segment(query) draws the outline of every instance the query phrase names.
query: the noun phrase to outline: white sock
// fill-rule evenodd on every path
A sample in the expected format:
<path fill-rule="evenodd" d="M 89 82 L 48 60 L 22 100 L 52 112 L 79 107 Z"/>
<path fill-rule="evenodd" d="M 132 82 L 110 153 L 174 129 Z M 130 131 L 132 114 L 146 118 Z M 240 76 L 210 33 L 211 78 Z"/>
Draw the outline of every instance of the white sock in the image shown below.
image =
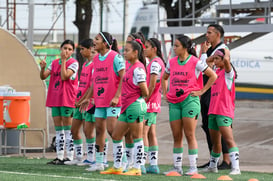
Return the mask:
<path fill-rule="evenodd" d="M 78 144 L 74 143 L 75 151 L 76 159 L 79 161 L 81 161 L 83 157 L 83 144 L 81 143 L 82 144 Z"/>
<path fill-rule="evenodd" d="M 174 167 L 182 167 L 183 153 L 173 153 L 173 155 Z"/>
<path fill-rule="evenodd" d="M 133 154 L 134 148 L 133 147 L 131 148 L 126 147 L 126 149 L 125 149 L 128 165 L 132 165 L 133 163 Z"/>
<path fill-rule="evenodd" d="M 195 168 L 197 168 L 197 161 L 198 155 L 196 154 L 192 154 L 194 155 L 188 155 L 190 166 L 190 167 Z"/>
<path fill-rule="evenodd" d="M 148 152 L 146 152 L 144 151 L 141 165 L 143 165 L 143 167 L 146 163 L 147 158 L 148 156 Z"/>
<path fill-rule="evenodd" d="M 142 163 L 144 152 L 144 148 L 143 139 L 139 140 L 141 139 L 136 139 L 138 140 L 134 140 L 134 165 L 133 167 L 137 169 L 140 169 L 140 167 Z"/>
<path fill-rule="evenodd" d="M 118 141 L 113 142 L 113 146 L 114 162 L 114 166 L 115 168 L 119 168 L 122 167 L 122 162 L 123 150 L 123 146 L 122 139 L 119 143 Z"/>
<path fill-rule="evenodd" d="M 158 165 L 158 151 L 149 151 L 149 161 L 150 165 Z"/>
<path fill-rule="evenodd" d="M 65 137 L 64 130 L 59 130 L 61 131 L 56 131 L 56 146 L 57 158 L 61 160 L 65 159 L 64 158 L 64 143 Z"/>
<path fill-rule="evenodd" d="M 94 162 L 95 160 L 95 142 L 91 143 L 86 143 L 87 156 L 87 160 L 91 162 Z"/>
<path fill-rule="evenodd" d="M 231 162 L 231 164 L 232 168 L 239 169 L 239 151 L 233 151 L 235 152 L 230 152 L 229 154 Z"/>
<path fill-rule="evenodd" d="M 218 164 L 221 154 L 222 153 L 215 153 L 212 149 L 210 157 L 210 162 L 209 167 L 212 168 L 217 168 Z"/>
<path fill-rule="evenodd" d="M 210 162 L 209 167 L 212 168 L 216 168 L 218 164 L 220 157 L 216 157 L 210 156 Z"/>
<path fill-rule="evenodd" d="M 65 136 L 66 150 L 66 154 L 68 159 L 73 160 L 74 154 L 74 146 L 72 137 L 71 130 L 65 130 L 64 133 L 65 131 Z"/>

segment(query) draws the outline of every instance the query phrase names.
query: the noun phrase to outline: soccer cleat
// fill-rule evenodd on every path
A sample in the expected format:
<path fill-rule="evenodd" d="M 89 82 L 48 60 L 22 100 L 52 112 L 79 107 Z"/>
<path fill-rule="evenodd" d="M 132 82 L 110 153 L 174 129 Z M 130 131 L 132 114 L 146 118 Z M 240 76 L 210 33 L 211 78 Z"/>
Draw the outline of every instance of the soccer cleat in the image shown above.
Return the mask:
<path fill-rule="evenodd" d="M 72 161 L 68 158 L 63 159 L 63 162 L 70 161 Z"/>
<path fill-rule="evenodd" d="M 93 162 L 88 161 L 90 160 L 85 159 L 85 160 L 77 164 L 79 166 L 83 166 L 92 165 L 96 163 L 95 161 Z"/>
<path fill-rule="evenodd" d="M 64 164 L 67 165 L 77 165 L 77 164 L 82 162 L 82 161 L 75 159 L 76 160 L 69 161 L 65 161 Z"/>
<path fill-rule="evenodd" d="M 210 162 L 208 162 L 202 165 L 197 167 L 198 168 L 205 168 L 209 166 L 210 164 Z"/>
<path fill-rule="evenodd" d="M 132 166 L 134 165 L 133 162 L 131 163 L 127 163 L 127 165 L 126 169 L 128 170 L 134 167 Z"/>
<path fill-rule="evenodd" d="M 218 166 L 219 171 L 220 170 L 231 169 L 231 163 L 229 164 L 225 161 L 224 160 L 221 164 L 221 165 Z"/>
<path fill-rule="evenodd" d="M 63 160 L 61 160 L 57 158 L 55 158 L 55 159 L 49 162 L 47 162 L 47 164 L 58 165 L 64 165 L 64 164 Z"/>
<path fill-rule="evenodd" d="M 218 168 L 216 167 L 207 167 L 201 170 L 200 171 L 200 172 L 207 173 L 218 173 Z"/>
<path fill-rule="evenodd" d="M 100 174 L 122 174 L 123 170 L 122 167 L 118 168 L 112 167 L 104 171 L 101 171 Z"/>
<path fill-rule="evenodd" d="M 95 171 L 103 171 L 104 169 L 104 168 L 103 164 L 93 164 L 95 165 L 90 165 L 90 167 L 85 169 L 87 171 L 92 171 L 90 172 Z"/>
<path fill-rule="evenodd" d="M 228 174 L 233 175 L 240 175 L 241 174 L 240 169 L 232 168 L 230 173 Z"/>
<path fill-rule="evenodd" d="M 141 170 L 142 169 L 132 168 L 127 171 L 128 172 L 122 173 L 122 175 L 135 176 L 141 176 L 142 175 Z"/>
<path fill-rule="evenodd" d="M 190 167 L 189 170 L 184 174 L 190 176 L 191 176 L 198 173 L 198 171 L 197 167 Z"/>
<path fill-rule="evenodd" d="M 127 162 L 122 162 L 123 173 L 125 170 L 127 170 Z"/>
<path fill-rule="evenodd" d="M 153 165 L 149 166 L 146 170 L 147 170 L 147 173 L 157 174 L 161 173 L 160 172 L 158 165 Z"/>
<path fill-rule="evenodd" d="M 133 165 L 128 163 L 123 163 L 123 167 L 122 165 L 123 169 L 123 172 L 127 172 L 129 169 L 133 168 Z"/>
<path fill-rule="evenodd" d="M 147 173 L 146 168 L 144 165 L 141 165 L 141 172 L 142 174 L 146 174 Z M 128 170 L 130 170 L 129 168 Z"/>
<path fill-rule="evenodd" d="M 169 170 L 165 172 L 162 173 L 165 175 L 166 175 L 170 173 L 171 172 L 176 172 L 182 175 L 183 173 L 183 171 L 181 167 L 177 167 L 175 166 Z"/>

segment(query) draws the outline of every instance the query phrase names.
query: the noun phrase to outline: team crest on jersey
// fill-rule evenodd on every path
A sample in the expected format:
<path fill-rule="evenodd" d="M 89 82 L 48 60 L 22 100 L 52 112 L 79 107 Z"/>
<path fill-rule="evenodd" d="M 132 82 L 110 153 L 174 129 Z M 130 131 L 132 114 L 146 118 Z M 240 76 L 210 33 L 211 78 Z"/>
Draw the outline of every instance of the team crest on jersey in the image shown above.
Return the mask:
<path fill-rule="evenodd" d="M 97 95 L 99 96 L 104 93 L 104 88 L 103 87 L 99 87 L 98 90 Z"/>
<path fill-rule="evenodd" d="M 77 99 L 78 98 L 82 95 L 82 91 L 79 91 L 77 95 Z"/>
<path fill-rule="evenodd" d="M 60 84 L 60 81 L 57 81 L 55 84 L 55 88 L 58 88 Z"/>
<path fill-rule="evenodd" d="M 151 66 L 151 68 L 153 72 L 157 72 L 159 67 L 155 66 Z"/>
<path fill-rule="evenodd" d="M 184 90 L 182 89 L 176 89 L 176 96 L 179 97 L 184 94 Z"/>

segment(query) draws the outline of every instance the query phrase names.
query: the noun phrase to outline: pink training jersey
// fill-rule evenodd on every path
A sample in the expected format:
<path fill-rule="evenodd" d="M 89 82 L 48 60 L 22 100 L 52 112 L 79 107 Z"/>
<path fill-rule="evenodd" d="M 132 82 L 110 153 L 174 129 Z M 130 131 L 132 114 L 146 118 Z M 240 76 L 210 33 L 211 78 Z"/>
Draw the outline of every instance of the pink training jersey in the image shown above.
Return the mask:
<path fill-rule="evenodd" d="M 174 103 L 178 103 L 184 101 L 191 92 L 200 90 L 200 87 L 202 87 L 201 82 L 203 85 L 203 81 L 197 80 L 202 78 L 200 75 L 198 79 L 195 74 L 196 66 L 199 59 L 192 55 L 188 61 L 185 65 L 180 65 L 178 62 L 178 56 L 175 57 L 169 60 L 170 68 L 170 84 L 169 91 L 167 94 L 167 98 L 169 102 Z"/>
<path fill-rule="evenodd" d="M 79 85 L 77 94 L 76 101 L 79 101 L 81 98 L 85 93 L 87 91 L 91 84 L 92 74 L 93 66 L 93 62 L 85 62 L 82 67 L 82 71 L 81 72 Z M 90 100 L 90 104 L 88 108 L 86 109 L 88 110 L 93 107 Z"/>
<path fill-rule="evenodd" d="M 99 58 L 99 54 L 97 54 L 94 58 L 94 69 L 93 76 L 92 74 L 94 92 L 93 93 L 96 107 L 110 107 L 110 103 L 113 98 L 115 95 L 119 85 L 120 77 L 116 75 L 116 74 L 113 67 L 114 59 L 117 54 L 118 53 L 112 50 L 111 50 L 108 55 L 104 61 L 100 61 Z M 116 107 L 121 107 L 121 98 L 119 98 L 119 102 Z"/>
<path fill-rule="evenodd" d="M 234 118 L 235 102 L 235 83 L 234 79 L 236 78 L 233 78 L 233 81 L 231 89 L 229 90 L 226 83 L 225 78 L 225 71 L 224 69 L 220 70 L 218 68 L 216 72 L 218 76 L 218 77 L 216 81 L 214 83 L 211 88 L 211 98 L 210 103 L 209 110 L 208 114 L 213 114 L 225 116 L 229 117 L 233 119 Z"/>
<path fill-rule="evenodd" d="M 133 83 L 134 70 L 137 68 L 142 68 L 144 71 L 145 69 L 144 65 L 140 62 L 136 62 L 135 64 L 131 65 L 131 67 L 128 67 L 127 66 L 125 75 L 123 79 L 122 90 L 122 102 L 121 113 L 122 113 L 134 102 L 140 97 L 141 97 L 141 91 L 139 87 Z"/>
<path fill-rule="evenodd" d="M 47 97 L 46 106 L 49 107 L 70 107 L 74 108 L 75 106 L 75 102 L 76 94 L 78 86 L 78 78 L 77 74 L 74 80 L 69 79 L 65 81 L 61 80 L 61 64 L 59 63 L 60 59 L 57 59 L 52 62 L 52 66 L 50 74 L 50 78 Z M 78 61 L 76 59 L 70 58 L 66 63 L 66 69 L 72 64 Z"/>
<path fill-rule="evenodd" d="M 165 66 L 161 58 L 157 57 L 151 61 L 147 67 L 147 83 L 148 87 L 149 87 L 151 75 L 151 71 L 153 68 L 151 66 L 153 62 L 157 62 L 161 67 L 161 71 L 160 78 L 159 82 L 156 82 L 156 85 L 154 90 L 152 94 L 147 102 L 147 112 L 155 112 L 159 113 L 161 110 L 161 94 L 162 90 L 161 87 L 161 83 L 162 77 L 165 71 Z"/>

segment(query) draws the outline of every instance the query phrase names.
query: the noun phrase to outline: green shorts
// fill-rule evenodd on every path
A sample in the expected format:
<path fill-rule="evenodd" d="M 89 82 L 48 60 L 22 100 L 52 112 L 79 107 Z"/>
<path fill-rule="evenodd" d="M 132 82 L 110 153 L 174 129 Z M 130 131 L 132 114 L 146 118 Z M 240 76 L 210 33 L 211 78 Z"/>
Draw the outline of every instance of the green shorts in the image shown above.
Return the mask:
<path fill-rule="evenodd" d="M 71 117 L 74 111 L 74 108 L 68 107 L 52 107 L 52 117 L 62 116 L 63 117 Z"/>
<path fill-rule="evenodd" d="M 94 124 L 95 120 L 94 114 L 91 114 L 86 111 L 83 112 L 83 113 L 79 111 L 79 108 L 76 108 L 74 111 L 73 118 L 79 120 L 85 120 L 87 122 L 93 122 Z"/>
<path fill-rule="evenodd" d="M 102 118 L 106 119 L 108 117 L 118 117 L 120 113 L 121 109 L 121 107 L 96 107 L 95 110 L 95 118 L 98 117 L 98 118 Z"/>
<path fill-rule="evenodd" d="M 145 115 L 144 120 L 146 120 L 145 126 L 146 125 L 147 126 L 151 126 L 152 124 L 156 124 L 157 113 L 155 112 L 147 112 Z"/>
<path fill-rule="evenodd" d="M 95 122 L 95 118 L 94 114 L 91 114 L 87 112 L 86 111 L 84 117 L 86 122 L 96 123 Z"/>
<path fill-rule="evenodd" d="M 84 115 L 86 111 L 82 112 L 79 111 L 79 108 L 75 108 L 74 110 L 73 119 L 82 120 L 84 120 Z"/>
<path fill-rule="evenodd" d="M 143 122 L 144 117 L 147 110 L 147 106 L 145 100 L 143 98 L 139 98 L 129 106 L 128 107 L 120 116 L 118 119 L 120 121 L 122 121 L 128 123 L 132 123 L 136 121 L 137 120 L 139 122 Z"/>
<path fill-rule="evenodd" d="M 232 123 L 232 118 L 225 116 L 220 115 L 210 114 L 208 118 L 208 128 L 214 130 L 219 131 L 219 127 L 222 126 L 229 127 Z"/>
<path fill-rule="evenodd" d="M 194 118 L 194 116 L 197 120 L 200 113 L 201 108 L 200 105 L 200 100 L 198 96 L 194 97 L 193 98 L 190 94 L 185 100 L 179 103 L 173 104 L 174 103 L 169 103 L 169 120 L 172 121 L 182 119 L 183 117 Z"/>

